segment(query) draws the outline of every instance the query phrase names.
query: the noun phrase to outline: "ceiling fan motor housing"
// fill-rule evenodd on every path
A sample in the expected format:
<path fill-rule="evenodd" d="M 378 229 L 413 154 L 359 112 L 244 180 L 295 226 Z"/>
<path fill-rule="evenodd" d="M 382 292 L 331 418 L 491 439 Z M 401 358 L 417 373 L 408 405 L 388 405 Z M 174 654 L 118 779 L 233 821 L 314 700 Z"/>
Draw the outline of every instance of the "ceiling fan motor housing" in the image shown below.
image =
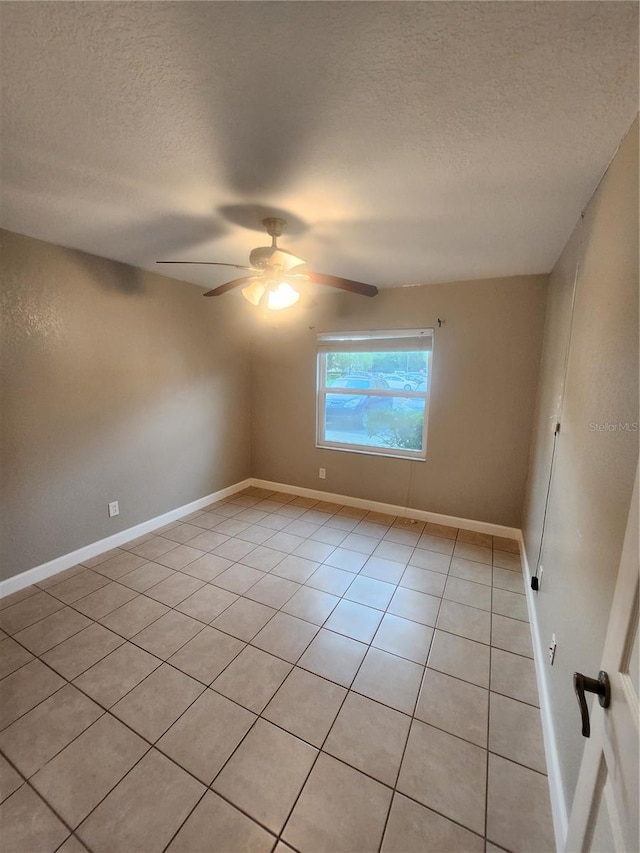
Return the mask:
<path fill-rule="evenodd" d="M 259 247 L 252 250 L 249 256 L 250 265 L 256 269 L 264 269 L 268 266 L 272 256 L 276 250 L 272 247 Z"/>
<path fill-rule="evenodd" d="M 259 247 L 252 250 L 249 257 L 251 266 L 257 269 L 265 269 L 271 266 L 278 267 L 287 267 L 291 264 L 284 264 L 278 263 L 287 253 L 277 248 L 277 239 L 282 233 L 287 224 L 285 220 L 277 217 L 267 217 L 261 221 L 267 231 L 272 238 L 272 243 L 271 247 Z"/>

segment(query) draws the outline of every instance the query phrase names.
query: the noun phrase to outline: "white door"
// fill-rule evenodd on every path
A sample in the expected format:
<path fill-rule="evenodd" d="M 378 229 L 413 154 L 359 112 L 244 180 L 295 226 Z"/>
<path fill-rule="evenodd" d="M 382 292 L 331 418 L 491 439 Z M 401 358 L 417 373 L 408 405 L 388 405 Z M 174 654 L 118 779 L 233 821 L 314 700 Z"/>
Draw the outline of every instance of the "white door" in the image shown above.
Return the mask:
<path fill-rule="evenodd" d="M 637 853 L 640 849 L 639 826 L 639 664 L 638 605 L 639 586 L 638 477 L 637 472 L 612 608 L 604 647 L 601 669 L 609 674 L 611 690 L 610 707 L 604 711 L 596 697 L 587 696 L 590 709 L 591 736 L 586 743 L 567 835 L 566 850 L 570 853 Z M 597 678 L 599 673 L 583 673 L 589 677 Z M 576 707 L 577 725 L 580 716 Z"/>

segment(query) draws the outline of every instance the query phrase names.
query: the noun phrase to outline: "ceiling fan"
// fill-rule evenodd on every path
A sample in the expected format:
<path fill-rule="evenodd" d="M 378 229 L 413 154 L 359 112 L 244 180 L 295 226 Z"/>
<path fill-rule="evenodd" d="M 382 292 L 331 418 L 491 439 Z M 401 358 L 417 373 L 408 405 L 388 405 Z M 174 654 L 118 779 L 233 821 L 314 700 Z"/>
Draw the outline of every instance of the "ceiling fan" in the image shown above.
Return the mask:
<path fill-rule="evenodd" d="M 277 240 L 286 226 L 286 220 L 276 217 L 267 217 L 261 221 L 272 240 L 271 247 L 259 247 L 252 250 L 249 257 L 249 265 L 242 265 L 217 262 L 183 261 L 156 261 L 160 264 L 194 264 L 227 266 L 248 271 L 250 274 L 230 281 L 202 295 L 209 297 L 220 295 L 241 286 L 243 296 L 254 305 L 263 305 L 272 310 L 280 310 L 291 306 L 297 302 L 300 294 L 296 291 L 294 285 L 307 282 L 324 285 L 357 294 L 372 297 L 378 293 L 377 287 L 361 282 L 306 270 L 306 261 L 290 252 L 278 247 Z"/>

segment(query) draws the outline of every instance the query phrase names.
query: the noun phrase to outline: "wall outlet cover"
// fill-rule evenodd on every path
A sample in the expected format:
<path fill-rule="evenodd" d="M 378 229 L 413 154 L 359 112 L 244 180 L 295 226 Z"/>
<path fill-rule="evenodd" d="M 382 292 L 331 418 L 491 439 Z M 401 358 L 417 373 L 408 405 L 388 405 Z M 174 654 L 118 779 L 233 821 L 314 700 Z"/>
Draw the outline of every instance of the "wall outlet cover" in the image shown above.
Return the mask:
<path fill-rule="evenodd" d="M 119 501 L 113 501 L 108 504 L 108 509 L 109 517 L 111 518 L 119 515 Z"/>

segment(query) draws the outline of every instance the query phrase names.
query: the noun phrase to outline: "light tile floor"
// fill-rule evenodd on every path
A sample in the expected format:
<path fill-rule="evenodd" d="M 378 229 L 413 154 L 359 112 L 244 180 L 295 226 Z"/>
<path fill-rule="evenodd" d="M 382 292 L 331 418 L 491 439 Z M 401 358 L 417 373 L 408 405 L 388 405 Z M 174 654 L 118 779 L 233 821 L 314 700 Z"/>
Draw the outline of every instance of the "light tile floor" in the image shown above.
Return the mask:
<path fill-rule="evenodd" d="M 303 853 L 421 853 L 425 851 L 550 851 L 554 849 L 534 668 L 518 547 L 513 541 L 253 488 L 0 601 L 0 826 L 6 853 L 169 851 L 175 853 L 299 850 Z"/>

